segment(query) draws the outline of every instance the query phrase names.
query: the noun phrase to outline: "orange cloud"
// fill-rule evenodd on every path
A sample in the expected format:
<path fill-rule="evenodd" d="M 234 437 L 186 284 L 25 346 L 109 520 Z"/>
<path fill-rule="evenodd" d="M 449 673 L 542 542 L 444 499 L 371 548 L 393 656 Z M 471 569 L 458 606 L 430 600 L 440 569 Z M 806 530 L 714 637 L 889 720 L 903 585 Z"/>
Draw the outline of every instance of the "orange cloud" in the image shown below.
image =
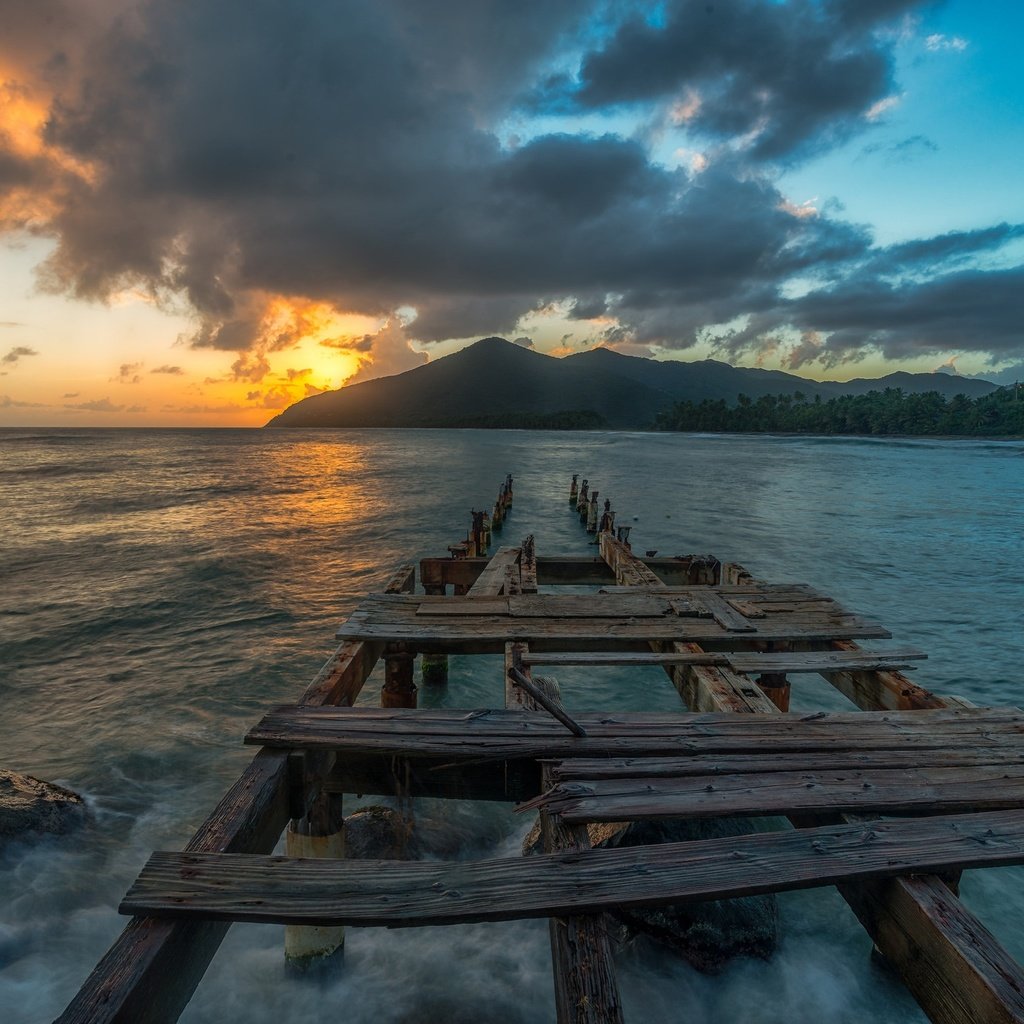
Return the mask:
<path fill-rule="evenodd" d="M 59 183 L 70 176 L 88 181 L 95 180 L 95 168 L 47 141 L 45 135 L 52 97 L 39 87 L 17 78 L 10 68 L 0 66 L 0 152 L 15 162 L 20 171 L 12 184 L 0 197 L 0 225 L 9 228 L 25 227 L 38 229 L 50 221 L 60 207 Z"/>

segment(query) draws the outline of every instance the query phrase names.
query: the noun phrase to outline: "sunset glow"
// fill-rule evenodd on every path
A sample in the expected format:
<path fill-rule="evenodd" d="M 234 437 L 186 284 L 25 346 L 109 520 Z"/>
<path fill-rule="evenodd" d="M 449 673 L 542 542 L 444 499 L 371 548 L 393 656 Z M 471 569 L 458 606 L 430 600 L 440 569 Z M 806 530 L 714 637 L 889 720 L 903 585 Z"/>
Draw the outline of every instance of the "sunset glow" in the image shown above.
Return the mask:
<path fill-rule="evenodd" d="M 1024 377 L 1024 342 L 1016 309 L 1024 282 L 1024 200 L 1019 186 L 1021 82 L 1014 42 L 1024 29 L 1019 6 L 892 0 L 866 6 L 806 0 L 567 5 L 540 13 L 509 4 L 469 19 L 458 2 L 424 14 L 390 3 L 353 5 L 349 18 L 316 3 L 290 18 L 224 19 L 218 5 L 162 0 L 49 0 L 11 10 L 0 39 L 0 425 L 257 425 L 306 395 L 408 370 L 493 334 L 541 352 L 565 356 L 603 345 L 634 355 L 784 369 L 818 380 L 942 369 L 1003 383 Z"/>

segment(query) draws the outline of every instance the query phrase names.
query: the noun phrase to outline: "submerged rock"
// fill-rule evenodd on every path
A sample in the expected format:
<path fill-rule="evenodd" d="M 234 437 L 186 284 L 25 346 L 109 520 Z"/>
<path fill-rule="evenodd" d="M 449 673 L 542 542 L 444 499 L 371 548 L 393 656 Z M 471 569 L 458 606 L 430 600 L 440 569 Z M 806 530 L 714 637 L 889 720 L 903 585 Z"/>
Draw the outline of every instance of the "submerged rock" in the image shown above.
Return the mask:
<path fill-rule="evenodd" d="M 27 775 L 22 775 L 6 769 L 0 769 L 0 842 L 32 833 L 66 834 L 82 823 L 87 815 L 83 798 L 72 791 Z"/>
<path fill-rule="evenodd" d="M 345 857 L 355 859 L 415 859 L 419 856 L 418 843 L 400 814 L 393 809 L 382 805 L 371 805 L 357 810 L 344 819 L 345 839 Z"/>
<path fill-rule="evenodd" d="M 607 916 L 618 925 L 620 938 L 625 942 L 643 934 L 672 948 L 700 971 L 711 974 L 720 972 L 734 956 L 748 956 L 769 959 L 777 947 L 779 932 L 778 903 L 773 894 L 723 900 L 655 907 L 612 910 Z M 625 847 L 736 836 L 749 832 L 749 822 L 735 819 L 684 821 L 662 819 L 620 824 L 593 824 L 588 826 L 589 838 L 593 847 Z M 539 820 L 523 842 L 524 856 L 541 852 Z"/>

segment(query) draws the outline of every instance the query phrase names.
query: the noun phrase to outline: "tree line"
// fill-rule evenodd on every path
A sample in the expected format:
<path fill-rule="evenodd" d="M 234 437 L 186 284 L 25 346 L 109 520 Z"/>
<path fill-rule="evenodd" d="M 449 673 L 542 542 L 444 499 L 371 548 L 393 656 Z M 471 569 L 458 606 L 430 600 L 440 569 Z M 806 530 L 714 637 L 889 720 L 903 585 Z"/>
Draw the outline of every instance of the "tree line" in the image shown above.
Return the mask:
<path fill-rule="evenodd" d="M 937 392 L 905 394 L 901 389 L 890 388 L 859 395 L 846 395 L 823 400 L 817 395 L 811 401 L 804 394 L 762 396 L 755 401 L 742 393 L 734 406 L 722 400 L 681 401 L 656 417 L 655 429 L 669 431 L 730 432 L 782 432 L 828 434 L 994 436 L 1024 436 L 1024 395 L 1020 384 L 998 389 L 975 400 L 961 394 L 947 400 Z"/>

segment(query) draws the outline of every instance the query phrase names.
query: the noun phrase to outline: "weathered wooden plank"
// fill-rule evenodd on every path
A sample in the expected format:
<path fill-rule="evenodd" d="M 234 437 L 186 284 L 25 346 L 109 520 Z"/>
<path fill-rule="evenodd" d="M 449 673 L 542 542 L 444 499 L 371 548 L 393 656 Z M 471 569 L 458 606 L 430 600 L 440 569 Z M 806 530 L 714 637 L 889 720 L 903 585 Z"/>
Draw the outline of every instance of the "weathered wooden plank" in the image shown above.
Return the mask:
<path fill-rule="evenodd" d="M 559 758 L 579 756 L 652 756 L 691 753 L 761 753 L 766 757 L 780 752 L 881 749 L 896 746 L 926 750 L 962 744 L 992 747 L 1020 744 L 1024 719 L 1020 711 L 946 711 L 874 714 L 866 713 L 758 718 L 717 714 L 606 714 L 581 711 L 576 717 L 588 735 L 573 737 L 547 715 L 481 709 L 476 711 L 310 708 L 285 706 L 270 712 L 246 737 L 246 742 L 278 747 L 370 753 L 390 752 L 412 757 L 483 758 Z"/>
<path fill-rule="evenodd" d="M 717 623 L 730 632 L 757 632 L 757 626 L 739 612 L 727 601 L 720 594 L 709 588 L 708 592 L 700 596 L 700 603 Z"/>
<path fill-rule="evenodd" d="M 911 873 L 1024 863 L 1024 811 L 1003 811 L 959 816 L 822 827 L 673 844 L 473 862 L 312 861 L 238 854 L 154 853 L 120 906 L 121 913 L 278 923 L 398 927 L 503 920 L 602 911 L 614 906 L 629 907 L 727 898 Z"/>
<path fill-rule="evenodd" d="M 1024 807 L 1024 764 L 1011 765 L 956 767 L 904 767 L 897 769 L 769 771 L 761 775 L 747 774 L 665 778 L 645 778 L 578 781 L 570 778 L 526 806 L 541 806 L 572 824 L 668 818 L 700 818 L 806 813 L 953 814 Z"/>
<path fill-rule="evenodd" d="M 432 606 L 415 598 L 412 605 L 397 604 L 407 599 L 392 598 L 363 606 L 340 627 L 337 634 L 340 639 L 404 642 L 418 646 L 471 653 L 501 653 L 505 640 L 520 638 L 567 645 L 612 644 L 642 641 L 717 642 L 735 640 L 736 636 L 711 619 L 691 619 L 668 616 L 657 618 L 517 618 L 511 621 L 506 615 L 416 615 L 418 609 Z M 839 638 L 888 638 L 891 634 L 877 623 L 850 615 L 806 616 L 778 614 L 757 621 L 756 629 L 742 636 L 752 640 L 823 641 Z M 479 601 L 501 601 L 505 598 L 483 598 Z M 507 600 L 524 600 L 518 596 Z"/>
<path fill-rule="evenodd" d="M 693 665 L 724 666 L 740 672 L 816 673 L 838 670 L 875 670 L 913 667 L 913 662 L 926 659 L 928 655 L 914 649 L 900 649 L 881 651 L 858 650 L 852 651 L 774 652 L 765 653 L 753 652 L 613 652 L 557 653 L 531 652 L 523 662 L 530 665 L 567 666 L 638 666 Z"/>
<path fill-rule="evenodd" d="M 576 758 L 547 765 L 555 781 L 587 781 L 607 779 L 667 779 L 706 776 L 714 777 L 750 773 L 758 775 L 780 772 L 821 772 L 845 770 L 892 769 L 918 767 L 1021 766 L 1022 752 L 1019 744 L 990 747 L 955 742 L 948 747 L 928 748 L 896 746 L 870 750 L 831 749 L 805 752 L 773 752 L 770 759 L 759 753 L 717 754 L 688 754 L 682 757 Z"/>
<path fill-rule="evenodd" d="M 441 601 L 422 600 L 415 610 L 416 616 L 441 616 L 451 618 L 465 618 L 473 616 L 507 616 L 509 612 L 509 597 L 498 595 L 477 596 L 470 600 L 468 596 L 448 598 Z M 391 616 L 383 621 L 390 621 Z"/>
<path fill-rule="evenodd" d="M 805 583 L 790 583 L 774 584 L 760 581 L 750 583 L 709 585 L 669 585 L 662 583 L 639 585 L 602 585 L 598 593 L 610 595 L 619 594 L 651 593 L 665 596 L 671 599 L 692 597 L 712 590 L 728 598 L 734 597 L 755 602 L 760 600 L 777 601 L 806 601 L 810 600 L 834 603 L 832 598 Z M 651 560 L 635 559 L 645 565 Z"/>
<path fill-rule="evenodd" d="M 500 548 L 490 560 L 484 570 L 471 586 L 467 593 L 468 597 L 475 598 L 486 595 L 498 595 L 507 592 L 505 588 L 507 571 L 518 569 L 520 554 L 520 548 L 508 546 Z"/>

